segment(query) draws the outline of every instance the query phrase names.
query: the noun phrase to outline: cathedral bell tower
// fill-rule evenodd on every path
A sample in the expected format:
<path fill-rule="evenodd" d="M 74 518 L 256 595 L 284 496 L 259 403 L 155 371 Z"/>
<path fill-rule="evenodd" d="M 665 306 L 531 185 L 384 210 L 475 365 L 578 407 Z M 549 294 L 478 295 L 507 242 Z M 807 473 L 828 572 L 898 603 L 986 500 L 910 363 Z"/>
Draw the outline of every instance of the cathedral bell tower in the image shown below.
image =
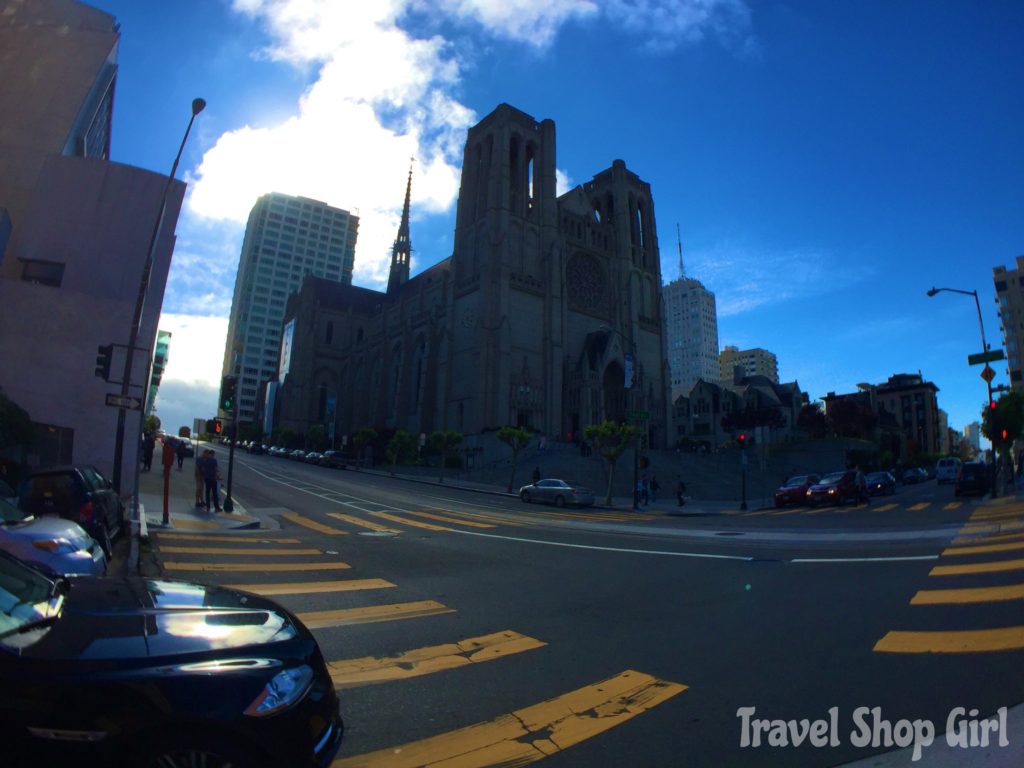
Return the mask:
<path fill-rule="evenodd" d="M 409 280 L 411 247 L 409 222 L 411 190 L 412 165 L 410 164 L 402 217 L 397 236 L 393 245 L 392 256 L 387 292 L 392 293 Z"/>

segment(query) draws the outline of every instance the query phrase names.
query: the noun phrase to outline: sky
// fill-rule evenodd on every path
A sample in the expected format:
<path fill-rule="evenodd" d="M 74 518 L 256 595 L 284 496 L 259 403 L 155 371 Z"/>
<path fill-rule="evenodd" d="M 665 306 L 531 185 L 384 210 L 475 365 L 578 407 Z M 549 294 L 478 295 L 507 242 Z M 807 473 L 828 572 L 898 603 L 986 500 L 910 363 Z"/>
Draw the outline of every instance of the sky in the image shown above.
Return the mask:
<path fill-rule="evenodd" d="M 956 428 L 975 420 L 987 398 L 985 383 L 966 357 L 983 349 L 974 297 L 926 291 L 934 286 L 977 292 L 987 343 L 1002 346 L 991 270 L 1024 255 L 1024 106 L 1024 4 L 1017 2 L 745 2 L 738 0 L 182 0 L 160 3 L 94 0 L 122 26 L 111 158 L 167 174 L 197 95 L 209 103 L 197 120 L 178 171 L 189 184 L 159 326 L 174 333 L 156 411 L 169 430 L 213 414 L 245 218 L 259 195 L 272 191 L 313 197 L 361 216 L 353 283 L 383 289 L 412 157 L 414 161 L 411 234 L 414 274 L 450 255 L 465 130 L 503 102 L 556 124 L 560 188 L 584 183 L 619 159 L 652 186 L 664 282 L 680 275 L 676 226 L 681 234 L 683 271 L 716 293 L 720 346 L 763 347 L 778 355 L 780 381 L 795 381 L 814 399 L 884 380 L 896 373 L 920 373 L 939 388 L 938 401 Z M 995 385 L 1008 383 L 1005 364 L 997 362 Z"/>

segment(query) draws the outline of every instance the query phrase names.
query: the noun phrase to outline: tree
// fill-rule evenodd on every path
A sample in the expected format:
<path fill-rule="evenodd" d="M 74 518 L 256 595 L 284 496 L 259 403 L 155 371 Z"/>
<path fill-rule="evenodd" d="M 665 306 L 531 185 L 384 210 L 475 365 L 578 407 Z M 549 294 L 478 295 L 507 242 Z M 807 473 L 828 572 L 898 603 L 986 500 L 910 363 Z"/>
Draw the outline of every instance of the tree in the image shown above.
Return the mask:
<path fill-rule="evenodd" d="M 512 452 L 512 467 L 508 487 L 508 493 L 512 492 L 516 467 L 519 453 L 528 445 L 532 437 L 531 433 L 527 430 L 520 427 L 506 426 L 498 430 L 497 434 L 497 438 L 511 448 Z"/>
<path fill-rule="evenodd" d="M 444 479 L 444 470 L 448 454 L 462 442 L 463 436 L 461 433 L 452 431 L 435 431 L 428 438 L 427 442 L 428 450 L 441 456 L 439 482 L 443 483 Z"/>
<path fill-rule="evenodd" d="M 816 439 L 821 439 L 830 435 L 832 431 L 830 420 L 823 410 L 820 402 L 804 404 L 798 414 L 796 426 L 810 437 Z"/>
<path fill-rule="evenodd" d="M 161 426 L 161 420 L 155 415 L 150 415 L 145 418 L 143 425 L 143 433 L 154 433 L 160 430 Z"/>
<path fill-rule="evenodd" d="M 191 429 L 187 426 L 181 426 L 178 431 L 178 437 L 186 439 L 191 439 Z"/>
<path fill-rule="evenodd" d="M 318 424 L 312 426 L 307 430 L 306 437 L 306 446 L 309 450 L 318 452 L 323 450 L 326 444 L 326 434 L 323 425 Z"/>
<path fill-rule="evenodd" d="M 1024 393 L 1018 390 L 1013 390 L 999 398 L 994 409 L 987 405 L 983 410 L 981 430 L 982 434 L 990 440 L 997 458 L 1001 453 L 1004 464 L 1009 460 L 1008 474 L 1012 474 L 1012 446 L 1014 441 L 1019 438 L 1024 430 Z"/>
<path fill-rule="evenodd" d="M 633 441 L 638 433 L 636 427 L 607 420 L 600 424 L 587 426 L 584 430 L 584 437 L 591 445 L 594 450 L 606 460 L 608 471 L 608 483 L 605 504 L 610 506 L 615 466 L 619 457 Z"/>
<path fill-rule="evenodd" d="M 391 464 L 391 475 L 394 476 L 397 463 L 415 453 L 416 444 L 416 437 L 407 431 L 402 429 L 398 429 L 387 444 L 385 451 L 388 460 Z"/>
<path fill-rule="evenodd" d="M 353 443 L 356 451 L 356 468 L 358 469 L 363 458 L 363 451 L 367 444 L 377 439 L 378 435 L 376 431 L 369 427 L 364 427 L 356 433 L 353 439 Z"/>

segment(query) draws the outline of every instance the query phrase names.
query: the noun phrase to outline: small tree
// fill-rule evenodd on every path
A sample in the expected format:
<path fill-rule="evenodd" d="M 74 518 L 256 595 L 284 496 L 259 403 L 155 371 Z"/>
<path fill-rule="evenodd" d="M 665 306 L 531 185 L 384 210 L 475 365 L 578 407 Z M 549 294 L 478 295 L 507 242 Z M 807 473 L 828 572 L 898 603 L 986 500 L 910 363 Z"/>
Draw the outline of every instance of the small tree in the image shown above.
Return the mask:
<path fill-rule="evenodd" d="M 439 482 L 444 483 L 444 470 L 449 452 L 455 448 L 463 441 L 463 436 L 461 433 L 452 431 L 435 431 L 428 437 L 427 446 L 430 452 L 439 454 L 441 456 L 439 476 Z"/>
<path fill-rule="evenodd" d="M 353 443 L 356 451 L 356 468 L 358 469 L 363 457 L 363 451 L 366 445 L 377 439 L 378 435 L 376 431 L 369 427 L 364 427 L 357 432 L 353 439 Z"/>
<path fill-rule="evenodd" d="M 512 451 L 511 472 L 507 490 L 510 494 L 513 489 L 516 468 L 519 453 L 526 448 L 530 441 L 532 436 L 529 431 L 521 427 L 505 426 L 500 429 L 497 433 L 497 438 L 510 447 Z"/>
<path fill-rule="evenodd" d="M 185 439 L 191 439 L 191 429 L 187 426 L 181 426 L 178 431 L 178 436 Z"/>
<path fill-rule="evenodd" d="M 802 430 L 811 438 L 819 439 L 827 437 L 831 432 L 831 424 L 829 418 L 824 412 L 819 402 L 804 404 L 798 414 L 796 425 L 798 429 Z"/>
<path fill-rule="evenodd" d="M 407 458 L 415 452 L 416 444 L 416 437 L 405 430 L 399 429 L 392 436 L 385 449 L 385 453 L 388 460 L 391 464 L 391 475 L 394 476 L 397 463 Z"/>
<path fill-rule="evenodd" d="M 307 431 L 306 436 L 306 446 L 309 450 L 318 452 L 323 450 L 326 443 L 326 435 L 323 425 L 312 425 Z"/>
<path fill-rule="evenodd" d="M 590 443 L 592 447 L 606 462 L 608 470 L 608 483 L 605 504 L 610 506 L 615 466 L 619 457 L 633 441 L 639 433 L 635 427 L 606 420 L 600 424 L 587 426 L 584 431 L 584 437 Z"/>
<path fill-rule="evenodd" d="M 150 415 L 145 418 L 143 425 L 143 433 L 154 433 L 160 430 L 161 426 L 161 420 L 155 415 Z"/>

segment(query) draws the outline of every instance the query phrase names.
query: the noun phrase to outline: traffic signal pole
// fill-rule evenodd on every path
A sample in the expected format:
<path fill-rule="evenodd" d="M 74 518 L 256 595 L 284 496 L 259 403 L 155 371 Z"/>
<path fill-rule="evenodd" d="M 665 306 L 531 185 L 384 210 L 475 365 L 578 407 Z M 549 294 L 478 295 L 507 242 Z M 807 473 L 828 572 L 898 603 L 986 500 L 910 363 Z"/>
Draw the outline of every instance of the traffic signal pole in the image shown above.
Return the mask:
<path fill-rule="evenodd" d="M 232 422 L 230 433 L 228 472 L 224 510 L 229 513 L 233 512 L 232 486 L 235 445 L 237 441 L 238 415 L 239 406 L 236 388 L 237 388 L 237 377 L 230 387 L 233 408 L 231 412 Z"/>

